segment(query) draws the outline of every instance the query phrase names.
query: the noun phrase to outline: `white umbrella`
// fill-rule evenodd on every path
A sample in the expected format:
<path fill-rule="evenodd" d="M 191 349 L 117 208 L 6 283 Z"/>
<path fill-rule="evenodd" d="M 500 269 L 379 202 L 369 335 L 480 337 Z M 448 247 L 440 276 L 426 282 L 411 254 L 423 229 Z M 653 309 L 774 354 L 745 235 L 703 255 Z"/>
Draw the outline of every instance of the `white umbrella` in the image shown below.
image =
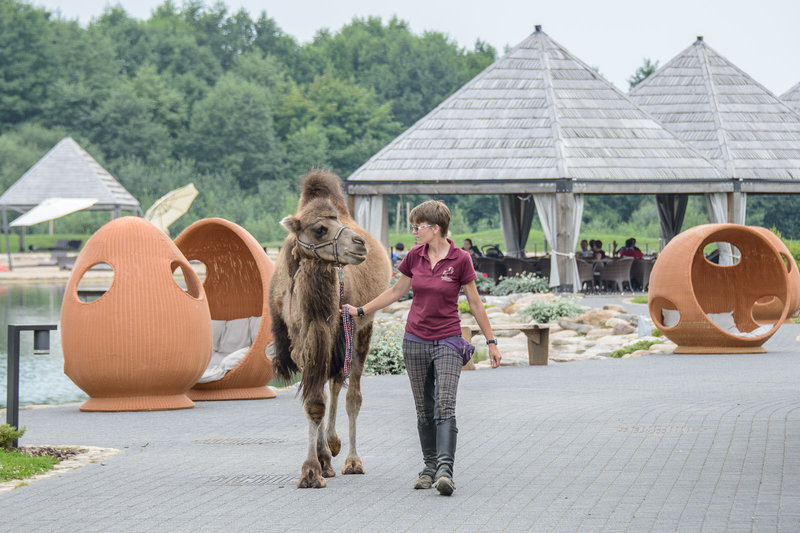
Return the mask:
<path fill-rule="evenodd" d="M 47 198 L 39 204 L 14 220 L 8 225 L 11 227 L 30 226 L 61 217 L 71 213 L 85 209 L 95 204 L 99 200 L 92 198 Z"/>
<path fill-rule="evenodd" d="M 179 218 L 186 213 L 197 195 L 198 191 L 193 183 L 187 185 L 169 192 L 156 201 L 145 213 L 144 218 L 152 223 L 164 232 L 168 234 L 168 227 Z"/>

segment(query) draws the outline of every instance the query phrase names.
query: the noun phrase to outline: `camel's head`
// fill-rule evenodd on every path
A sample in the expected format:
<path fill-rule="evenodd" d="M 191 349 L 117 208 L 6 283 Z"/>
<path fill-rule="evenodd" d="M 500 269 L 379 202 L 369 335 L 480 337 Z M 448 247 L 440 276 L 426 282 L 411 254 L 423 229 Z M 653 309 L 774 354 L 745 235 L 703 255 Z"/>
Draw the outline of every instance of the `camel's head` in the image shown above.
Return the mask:
<path fill-rule="evenodd" d="M 337 211 L 331 202 L 323 199 L 315 199 L 307 204 L 301 211 L 294 215 L 287 216 L 280 222 L 295 238 L 298 244 L 295 249 L 299 257 L 303 257 L 341 264 L 360 264 L 366 259 L 367 251 L 364 240 L 354 232 L 340 222 Z"/>

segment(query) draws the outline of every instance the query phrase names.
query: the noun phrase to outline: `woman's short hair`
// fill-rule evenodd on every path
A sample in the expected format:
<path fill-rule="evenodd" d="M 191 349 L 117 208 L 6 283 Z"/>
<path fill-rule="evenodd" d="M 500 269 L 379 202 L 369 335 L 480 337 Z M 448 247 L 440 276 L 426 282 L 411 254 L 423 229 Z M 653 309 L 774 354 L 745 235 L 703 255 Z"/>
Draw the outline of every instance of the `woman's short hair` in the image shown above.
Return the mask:
<path fill-rule="evenodd" d="M 418 205 L 411 210 L 408 219 L 411 224 L 417 224 L 423 222 L 440 226 L 442 237 L 447 237 L 449 228 L 450 218 L 450 213 L 449 209 L 444 203 L 434 200 L 430 200 Z"/>

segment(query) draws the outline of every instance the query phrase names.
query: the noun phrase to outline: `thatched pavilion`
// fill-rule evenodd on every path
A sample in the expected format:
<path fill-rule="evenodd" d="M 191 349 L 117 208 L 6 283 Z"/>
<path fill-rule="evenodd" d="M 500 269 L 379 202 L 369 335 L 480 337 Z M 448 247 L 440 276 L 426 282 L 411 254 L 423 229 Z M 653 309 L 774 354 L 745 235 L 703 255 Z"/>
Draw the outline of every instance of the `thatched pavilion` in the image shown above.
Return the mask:
<path fill-rule="evenodd" d="M 798 83 L 781 96 L 781 100 L 800 113 L 800 83 Z"/>
<path fill-rule="evenodd" d="M 498 194 L 507 255 L 522 256 L 535 206 L 553 253 L 550 285 L 578 287 L 575 264 L 570 255 L 575 250 L 582 216 L 584 194 L 657 194 L 662 230 L 668 240 L 679 229 L 682 216 L 678 194 L 733 193 L 735 185 L 712 162 L 645 113 L 614 86 L 548 36 L 538 25 L 535 32 L 440 104 L 354 172 L 347 181 L 347 192 L 354 197 L 356 220 L 388 243 L 388 223 L 384 196 L 391 194 Z"/>
<path fill-rule="evenodd" d="M 8 211 L 26 213 L 46 200 L 56 198 L 63 199 L 88 198 L 96 200 L 88 209 L 111 211 L 113 217 L 119 216 L 122 210 L 131 211 L 139 215 L 143 214 L 139 202 L 107 171 L 71 137 L 66 137 L 58 143 L 0 196 L 0 210 L 2 210 L 3 224 L 10 265 L 12 261 L 8 247 Z"/>
<path fill-rule="evenodd" d="M 660 121 L 666 127 L 710 159 L 734 185 L 733 192 L 724 193 L 707 191 L 710 221 L 745 223 L 746 193 L 800 193 L 800 114 L 706 44 L 701 36 L 695 42 L 634 88 L 630 94 L 631 100 Z M 800 85 L 797 89 L 800 99 Z"/>

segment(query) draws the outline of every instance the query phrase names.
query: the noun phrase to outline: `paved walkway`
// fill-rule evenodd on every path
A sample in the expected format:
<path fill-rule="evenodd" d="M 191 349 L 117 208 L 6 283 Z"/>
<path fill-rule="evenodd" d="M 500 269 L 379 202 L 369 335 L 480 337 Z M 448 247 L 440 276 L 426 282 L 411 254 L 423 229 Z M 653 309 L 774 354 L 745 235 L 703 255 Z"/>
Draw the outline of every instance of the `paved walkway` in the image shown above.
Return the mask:
<path fill-rule="evenodd" d="M 21 423 L 29 428 L 21 444 L 72 444 L 120 448 L 122 454 L 0 494 L 0 531 L 172 532 L 207 531 L 642 531 L 797 531 L 800 526 L 800 363 L 797 352 L 800 325 L 782 327 L 762 355 L 657 355 L 633 359 L 556 363 L 543 367 L 512 367 L 463 373 L 458 399 L 459 441 L 455 478 L 457 489 L 452 498 L 410 488 L 420 465 L 412 401 L 406 376 L 367 377 L 364 381 L 364 403 L 359 423 L 359 451 L 368 474 L 361 476 L 336 476 L 322 490 L 299 490 L 294 487 L 306 447 L 306 424 L 295 391 L 281 391 L 276 400 L 198 403 L 192 410 L 137 413 L 80 413 L 75 405 L 21 411 Z M 346 441 L 346 417 L 340 409 L 340 436 Z M 333 461 L 339 470 L 344 453 Z"/>

